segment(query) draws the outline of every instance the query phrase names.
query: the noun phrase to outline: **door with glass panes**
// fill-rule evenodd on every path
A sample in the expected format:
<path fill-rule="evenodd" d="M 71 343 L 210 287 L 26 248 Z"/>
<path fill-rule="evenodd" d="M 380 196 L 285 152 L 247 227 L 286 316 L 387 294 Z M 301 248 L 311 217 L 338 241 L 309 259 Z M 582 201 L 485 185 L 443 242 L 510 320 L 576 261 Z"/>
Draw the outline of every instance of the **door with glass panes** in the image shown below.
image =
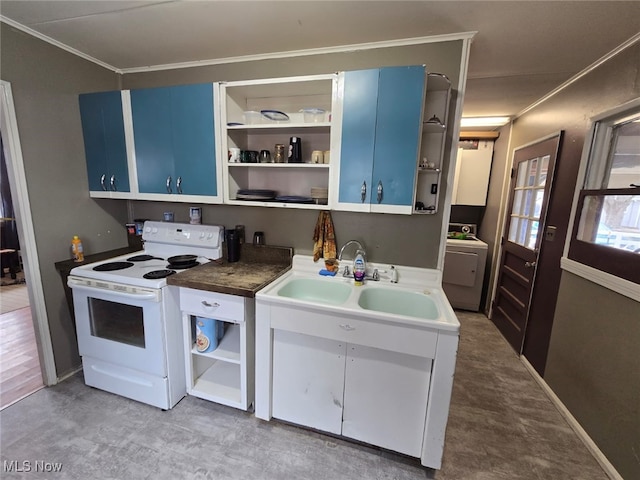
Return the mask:
<path fill-rule="evenodd" d="M 545 223 L 545 219 L 557 153 L 560 141 L 560 134 L 540 142 L 515 150 L 507 215 L 502 241 L 502 252 L 497 287 L 493 303 L 491 319 L 519 355 L 522 351 L 531 298 L 536 275 L 536 269 Z"/>

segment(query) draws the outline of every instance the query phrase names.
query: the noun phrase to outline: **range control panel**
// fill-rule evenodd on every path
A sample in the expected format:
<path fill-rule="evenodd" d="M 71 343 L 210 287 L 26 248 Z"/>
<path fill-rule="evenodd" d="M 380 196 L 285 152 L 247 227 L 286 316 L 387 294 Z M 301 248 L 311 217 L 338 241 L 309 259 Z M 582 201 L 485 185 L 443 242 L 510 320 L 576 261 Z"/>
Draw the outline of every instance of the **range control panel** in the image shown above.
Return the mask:
<path fill-rule="evenodd" d="M 216 248 L 220 246 L 224 237 L 224 227 L 217 225 L 210 225 L 164 222 L 146 221 L 144 225 L 142 238 L 147 243 L 157 243 L 173 245 L 183 245 L 195 247 Z"/>

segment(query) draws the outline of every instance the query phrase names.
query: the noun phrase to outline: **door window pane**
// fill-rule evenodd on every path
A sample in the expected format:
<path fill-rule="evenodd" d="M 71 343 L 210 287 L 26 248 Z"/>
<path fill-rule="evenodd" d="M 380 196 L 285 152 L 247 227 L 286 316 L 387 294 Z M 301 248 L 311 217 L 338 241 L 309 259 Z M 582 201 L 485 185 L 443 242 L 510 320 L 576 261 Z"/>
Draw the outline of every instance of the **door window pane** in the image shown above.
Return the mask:
<path fill-rule="evenodd" d="M 527 247 L 531 249 L 535 249 L 536 245 L 539 227 L 539 222 L 537 221 L 532 221 L 530 225 L 531 225 L 531 228 L 528 234 L 527 245 Z"/>
<path fill-rule="evenodd" d="M 523 209 L 523 190 L 517 190 L 514 192 L 514 196 L 513 209 L 512 208 L 513 213 L 522 214 L 523 212 L 522 207 Z"/>
<path fill-rule="evenodd" d="M 550 157 L 551 156 L 547 155 L 541 159 L 540 164 L 540 173 L 537 180 L 536 185 L 543 187 L 546 185 L 546 181 L 548 172 L 548 168 Z"/>
<path fill-rule="evenodd" d="M 528 167 L 527 162 L 521 162 L 518 167 L 518 169 L 516 187 L 524 187 L 526 184 L 527 173 L 527 169 Z"/>
<path fill-rule="evenodd" d="M 510 242 L 517 243 L 517 237 L 519 218 L 515 217 L 512 217 L 511 220 L 508 239 Z"/>
<path fill-rule="evenodd" d="M 533 216 L 537 219 L 539 219 L 541 212 L 542 205 L 544 197 L 544 190 L 542 189 L 536 189 L 535 194 L 536 198 L 534 208 Z"/>
<path fill-rule="evenodd" d="M 522 213 L 524 215 L 529 215 L 531 211 L 532 205 L 533 191 L 531 190 L 526 190 L 524 194 L 525 196 L 524 207 Z"/>
<path fill-rule="evenodd" d="M 529 165 L 527 181 L 527 186 L 531 186 L 535 185 L 536 178 L 537 172 L 537 158 L 528 161 Z"/>

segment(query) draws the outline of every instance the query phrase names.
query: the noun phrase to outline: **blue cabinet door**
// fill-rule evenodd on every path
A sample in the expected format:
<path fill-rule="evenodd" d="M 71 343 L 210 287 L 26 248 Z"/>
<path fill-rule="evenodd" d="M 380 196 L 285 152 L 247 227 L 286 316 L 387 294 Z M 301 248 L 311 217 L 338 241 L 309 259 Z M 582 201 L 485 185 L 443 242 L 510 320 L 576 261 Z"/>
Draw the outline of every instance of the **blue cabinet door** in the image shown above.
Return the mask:
<path fill-rule="evenodd" d="M 368 203 L 370 197 L 376 127 L 378 87 L 379 69 L 344 72 L 344 89 L 340 167 L 339 203 Z M 368 191 L 363 202 L 361 195 L 361 190 L 364 183 Z"/>
<path fill-rule="evenodd" d="M 197 195 L 216 195 L 217 190 L 216 173 L 216 161 L 214 135 L 213 88 L 212 83 L 136 90 L 131 91 L 134 138 L 139 189 L 141 193 L 177 193 Z M 170 176 L 171 192 L 167 188 L 167 182 Z"/>
<path fill-rule="evenodd" d="M 166 187 L 167 179 L 171 177 L 173 186 L 175 182 L 171 106 L 171 88 L 152 88 L 150 89 L 131 90 L 131 104 L 139 193 L 168 193 Z"/>
<path fill-rule="evenodd" d="M 203 84 L 174 87 L 171 92 L 171 104 L 173 132 L 173 142 L 175 166 L 175 175 L 181 180 L 181 190 L 182 194 L 201 195 L 217 195 L 215 137 L 213 84 Z"/>
<path fill-rule="evenodd" d="M 376 132 L 371 195 L 370 200 L 371 204 L 396 205 L 413 205 L 415 178 L 417 174 L 417 165 L 422 124 L 425 81 L 425 70 L 423 66 L 381 68 L 379 77 Z M 382 196 L 378 198 L 378 185 L 382 186 Z"/>
<path fill-rule="evenodd" d="M 422 111 L 424 98 L 425 70 L 423 66 L 387 67 L 379 69 L 345 72 L 344 81 L 343 122 L 341 143 L 339 203 L 362 203 L 361 186 L 365 181 L 367 191 L 364 203 L 371 204 L 412 206 L 422 121 Z M 378 184 L 382 185 L 382 195 L 378 201 Z"/>
<path fill-rule="evenodd" d="M 81 94 L 79 100 L 89 184 L 89 191 L 101 191 L 105 189 L 126 192 L 130 191 L 121 92 L 117 91 Z M 104 175 L 104 185 L 100 182 Z M 115 180 L 111 186 L 111 178 Z"/>

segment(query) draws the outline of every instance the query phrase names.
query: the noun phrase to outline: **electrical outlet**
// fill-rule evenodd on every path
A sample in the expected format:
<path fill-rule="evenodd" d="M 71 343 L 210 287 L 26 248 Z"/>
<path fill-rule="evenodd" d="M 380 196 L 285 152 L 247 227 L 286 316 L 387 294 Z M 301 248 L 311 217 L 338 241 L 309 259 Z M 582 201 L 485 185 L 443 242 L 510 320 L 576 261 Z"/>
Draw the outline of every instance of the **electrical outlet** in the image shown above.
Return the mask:
<path fill-rule="evenodd" d="M 438 189 L 438 185 L 437 183 L 433 183 L 431 186 L 431 194 L 437 194 Z"/>

